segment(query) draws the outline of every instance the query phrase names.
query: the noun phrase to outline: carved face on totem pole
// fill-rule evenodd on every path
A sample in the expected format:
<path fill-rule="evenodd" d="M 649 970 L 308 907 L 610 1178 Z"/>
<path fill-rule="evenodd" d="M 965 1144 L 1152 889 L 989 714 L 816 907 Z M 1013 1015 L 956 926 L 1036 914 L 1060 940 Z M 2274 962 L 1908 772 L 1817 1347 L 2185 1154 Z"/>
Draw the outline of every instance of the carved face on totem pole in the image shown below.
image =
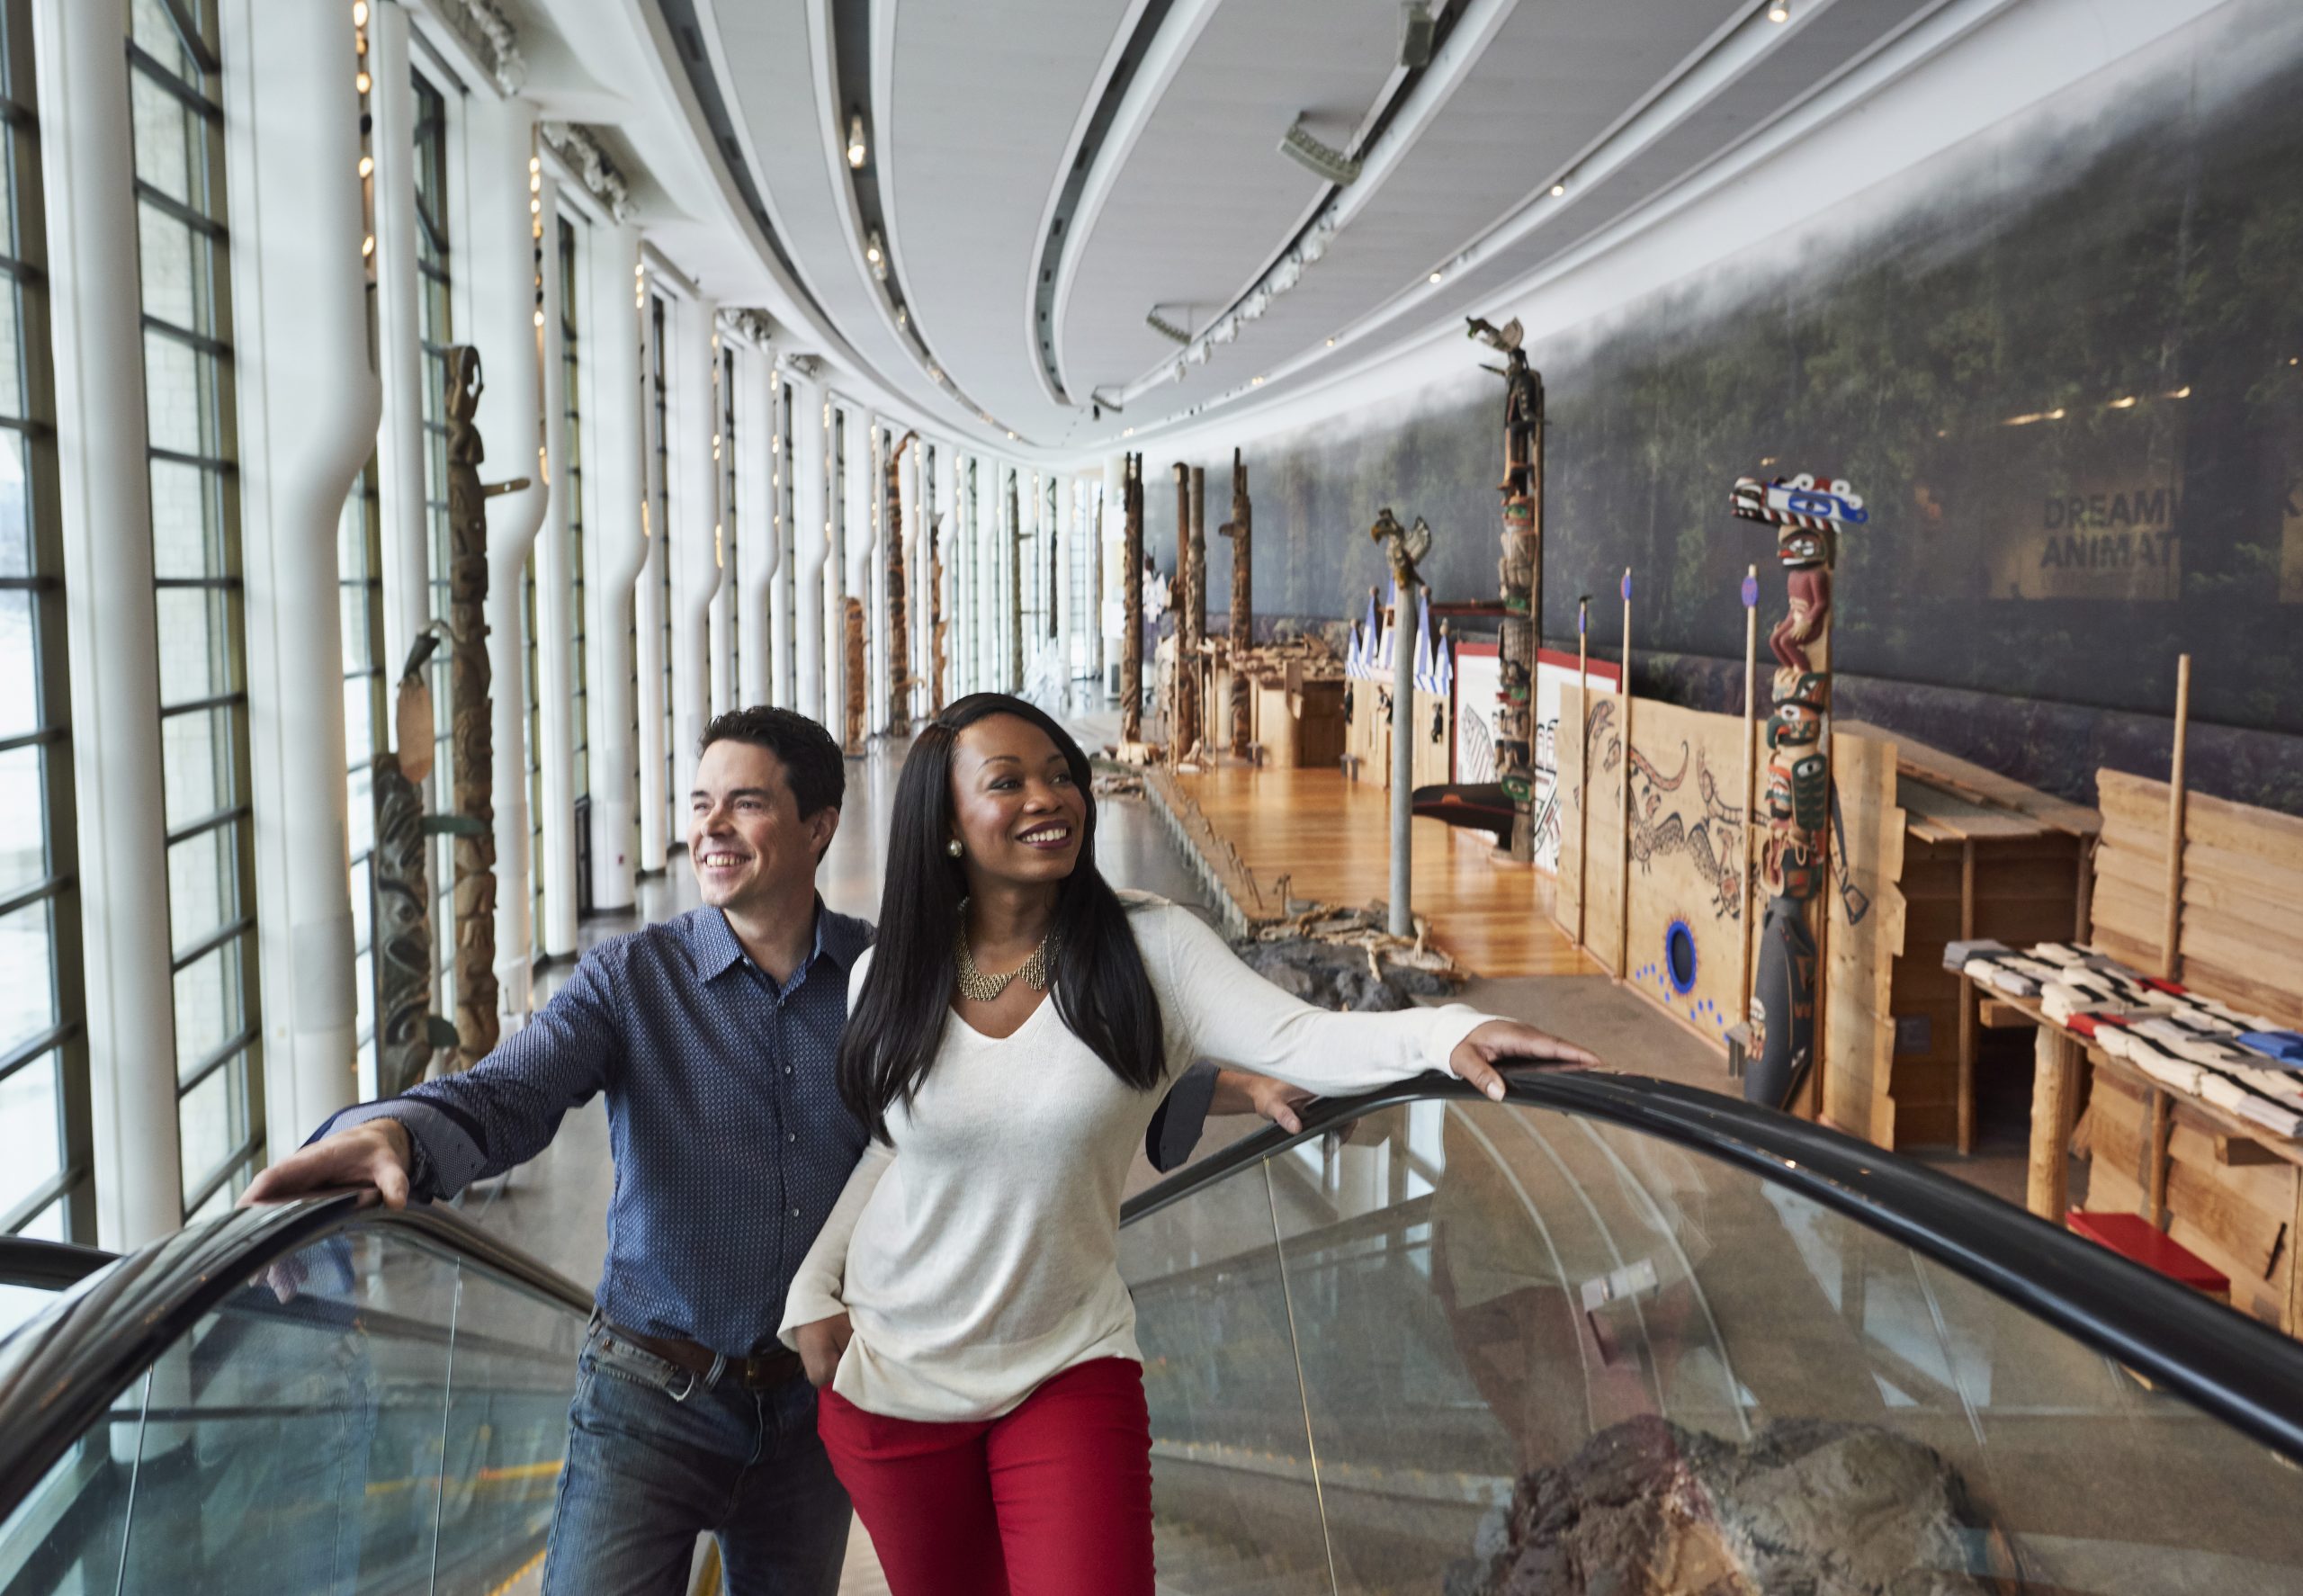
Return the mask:
<path fill-rule="evenodd" d="M 480 435 L 474 423 L 484 385 L 479 352 L 470 345 L 455 345 L 450 350 L 445 398 L 446 417 L 451 427 L 449 437 L 451 459 L 459 463 L 479 463 L 485 459 Z"/>

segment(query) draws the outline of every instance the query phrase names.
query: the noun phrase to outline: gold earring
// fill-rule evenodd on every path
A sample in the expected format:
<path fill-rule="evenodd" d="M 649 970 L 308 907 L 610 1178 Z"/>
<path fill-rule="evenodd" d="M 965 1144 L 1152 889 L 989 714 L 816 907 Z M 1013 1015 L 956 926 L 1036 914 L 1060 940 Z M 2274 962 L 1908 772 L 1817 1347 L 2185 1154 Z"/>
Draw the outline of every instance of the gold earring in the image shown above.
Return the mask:
<path fill-rule="evenodd" d="M 958 838 L 951 838 L 946 845 L 946 852 L 952 857 L 956 859 L 963 856 L 963 846 Z"/>

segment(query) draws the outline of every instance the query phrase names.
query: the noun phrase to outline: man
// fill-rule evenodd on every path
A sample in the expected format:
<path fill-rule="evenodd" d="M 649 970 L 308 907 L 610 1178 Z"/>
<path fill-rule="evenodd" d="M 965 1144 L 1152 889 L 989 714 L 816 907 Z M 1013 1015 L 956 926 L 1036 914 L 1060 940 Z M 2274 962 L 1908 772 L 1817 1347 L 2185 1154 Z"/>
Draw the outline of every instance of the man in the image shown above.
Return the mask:
<path fill-rule="evenodd" d="M 273 1201 L 330 1187 L 372 1186 L 390 1206 L 446 1196 L 542 1152 L 568 1110 L 605 1092 L 616 1179 L 608 1214 L 608 1248 L 585 1349 L 543 1579 L 547 1595 L 684 1592 L 695 1537 L 714 1532 L 732 1592 L 831 1596 L 837 1589 L 851 1512 L 815 1432 L 815 1392 L 775 1335 L 789 1284 L 866 1143 L 837 1092 L 835 1067 L 851 965 L 873 936 L 868 923 L 826 910 L 814 890 L 816 867 L 837 830 L 845 785 L 842 752 L 822 726 L 791 711 L 753 707 L 717 716 L 705 731 L 690 804 L 687 850 L 704 907 L 594 947 L 536 1018 L 471 1070 L 338 1115 L 311 1143 L 256 1177 L 243 1202 Z M 1220 1112 L 1258 1111 L 1291 1125 L 1293 1095 L 1271 1082 L 1200 1071 L 1188 1082 L 1193 1122 L 1212 1092 Z"/>

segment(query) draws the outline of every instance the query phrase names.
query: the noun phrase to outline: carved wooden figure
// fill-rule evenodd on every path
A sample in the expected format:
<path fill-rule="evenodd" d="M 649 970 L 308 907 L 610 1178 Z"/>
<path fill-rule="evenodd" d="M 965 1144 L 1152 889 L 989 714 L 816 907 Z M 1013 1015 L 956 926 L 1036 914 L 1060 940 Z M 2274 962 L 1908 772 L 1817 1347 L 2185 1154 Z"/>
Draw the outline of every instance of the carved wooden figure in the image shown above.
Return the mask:
<path fill-rule="evenodd" d="M 1494 753 L 1498 776 L 1515 809 L 1510 856 L 1525 862 L 1534 855 L 1534 683 L 1540 637 L 1544 390 L 1521 347 L 1522 328 L 1516 318 L 1500 328 L 1480 318 L 1467 318 L 1470 336 L 1503 354 L 1505 365 L 1488 367 L 1504 378 L 1502 521 L 1499 583 L 1507 614 L 1501 625 L 1499 651 L 1501 686 L 1495 717 Z"/>
<path fill-rule="evenodd" d="M 1188 572 L 1180 598 L 1183 632 L 1179 653 L 1192 695 L 1196 742 L 1204 741 L 1207 734 L 1206 672 L 1205 649 L 1207 605 L 1205 516 L 1206 484 L 1205 469 L 1195 465 L 1190 471 L 1190 507 L 1188 538 Z"/>
<path fill-rule="evenodd" d="M 380 752 L 371 763 L 375 838 L 371 864 L 377 990 L 378 1089 L 382 1095 L 399 1094 L 422 1080 L 435 1046 L 431 1004 L 436 965 L 434 951 L 429 847 L 433 830 L 426 827 L 421 784 L 430 775 L 435 755 L 432 696 L 423 671 L 439 640 L 427 630 L 417 640 L 397 686 L 395 717 L 398 749 Z"/>
<path fill-rule="evenodd" d="M 454 641 L 450 667 L 454 813 L 475 825 L 456 836 L 453 847 L 454 976 L 459 1061 L 464 1069 L 477 1063 L 497 1045 L 498 984 L 494 973 L 495 883 L 491 683 L 485 606 L 488 586 L 486 497 L 478 469 L 486 456 L 474 416 L 484 388 L 479 353 L 469 345 L 449 348 L 446 402 L 450 623 Z"/>
<path fill-rule="evenodd" d="M 1827 955 L 1824 890 L 1830 874 L 1832 794 L 1830 739 L 1832 575 L 1838 527 L 1868 522 L 1862 501 L 1844 480 L 1800 476 L 1770 480 L 1739 479 L 1731 493 L 1731 509 L 1737 516 L 1776 527 L 1779 560 L 1787 572 L 1787 614 L 1770 632 L 1776 661 L 1765 802 L 1770 829 L 1761 864 L 1771 893 L 1758 952 L 1744 1088 L 1746 1098 L 1788 1108 L 1799 1098 L 1819 1063 L 1818 966 Z"/>
<path fill-rule="evenodd" d="M 844 708 L 844 755 L 859 758 L 865 752 L 865 704 L 863 684 L 865 678 L 865 632 L 863 599 L 850 594 L 843 601 L 844 656 L 848 689 Z"/>
<path fill-rule="evenodd" d="M 1219 534 L 1232 539 L 1229 651 L 1230 668 L 1229 743 L 1231 753 L 1244 758 L 1249 755 L 1250 681 L 1244 663 L 1253 645 L 1251 588 L 1252 515 L 1246 470 L 1241 451 L 1234 449 L 1231 519 L 1219 527 Z"/>
<path fill-rule="evenodd" d="M 1190 533 L 1191 513 L 1191 473 L 1189 466 L 1180 462 L 1174 466 L 1177 502 L 1178 573 L 1175 587 L 1175 629 L 1176 663 L 1170 686 L 1169 740 L 1171 757 L 1178 760 L 1187 758 L 1200 740 L 1199 706 L 1196 690 L 1196 651 L 1193 632 L 1190 596 L 1194 587 L 1193 551 Z"/>
<path fill-rule="evenodd" d="M 1126 455 L 1123 476 L 1124 517 L 1122 560 L 1123 625 L 1121 670 L 1121 740 L 1129 743 L 1141 742 L 1143 657 L 1143 512 L 1142 455 Z"/>

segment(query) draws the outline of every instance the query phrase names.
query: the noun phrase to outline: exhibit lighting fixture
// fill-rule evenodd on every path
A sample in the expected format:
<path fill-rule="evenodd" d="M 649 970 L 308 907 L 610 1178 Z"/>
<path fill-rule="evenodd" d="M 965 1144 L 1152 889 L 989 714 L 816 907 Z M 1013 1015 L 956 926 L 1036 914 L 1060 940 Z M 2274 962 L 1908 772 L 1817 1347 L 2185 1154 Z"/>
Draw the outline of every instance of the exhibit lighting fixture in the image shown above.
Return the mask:
<path fill-rule="evenodd" d="M 1436 26 L 1429 0 L 1402 0 L 1399 64 L 1404 69 L 1419 69 L 1429 64 L 1435 39 Z"/>
<path fill-rule="evenodd" d="M 1567 192 L 1567 186 L 1564 181 L 1561 180 L 1555 183 L 1551 187 L 1549 192 L 1552 197 L 1564 197 Z"/>
<path fill-rule="evenodd" d="M 368 0 L 357 0 L 353 8 L 354 21 L 355 27 L 364 27 L 368 22 L 369 9 Z"/>
<path fill-rule="evenodd" d="M 1444 273 L 1442 270 L 1435 269 L 1429 274 L 1429 282 L 1433 284 L 1438 284 L 1443 281 Z"/>
<path fill-rule="evenodd" d="M 865 259 L 871 267 L 875 279 L 883 282 L 887 280 L 888 267 L 886 254 L 880 233 L 875 229 L 867 233 L 865 249 Z"/>
<path fill-rule="evenodd" d="M 1331 348 L 1335 346 L 1336 343 L 1336 339 L 1332 336 L 1326 338 L 1326 346 Z"/>
<path fill-rule="evenodd" d="M 1772 0 L 1766 11 L 1767 19 L 1773 23 L 1780 24 L 1788 21 L 1790 13 L 1788 0 Z"/>
<path fill-rule="evenodd" d="M 1348 186 L 1358 179 L 1363 162 L 1325 144 L 1305 130 L 1300 114 L 1280 140 L 1278 149 L 1324 180 L 1339 186 Z"/>
<path fill-rule="evenodd" d="M 363 155 L 358 164 L 358 173 L 361 177 L 365 178 L 371 175 L 373 170 L 373 161 L 372 156 Z"/>
<path fill-rule="evenodd" d="M 851 112 L 848 123 L 846 153 L 847 163 L 852 169 L 861 169 L 866 162 L 868 152 L 864 119 L 859 112 Z"/>
<path fill-rule="evenodd" d="M 2135 396 L 2125 396 L 2109 402 L 2108 408 L 2125 409 L 2133 407 L 2137 401 Z"/>

